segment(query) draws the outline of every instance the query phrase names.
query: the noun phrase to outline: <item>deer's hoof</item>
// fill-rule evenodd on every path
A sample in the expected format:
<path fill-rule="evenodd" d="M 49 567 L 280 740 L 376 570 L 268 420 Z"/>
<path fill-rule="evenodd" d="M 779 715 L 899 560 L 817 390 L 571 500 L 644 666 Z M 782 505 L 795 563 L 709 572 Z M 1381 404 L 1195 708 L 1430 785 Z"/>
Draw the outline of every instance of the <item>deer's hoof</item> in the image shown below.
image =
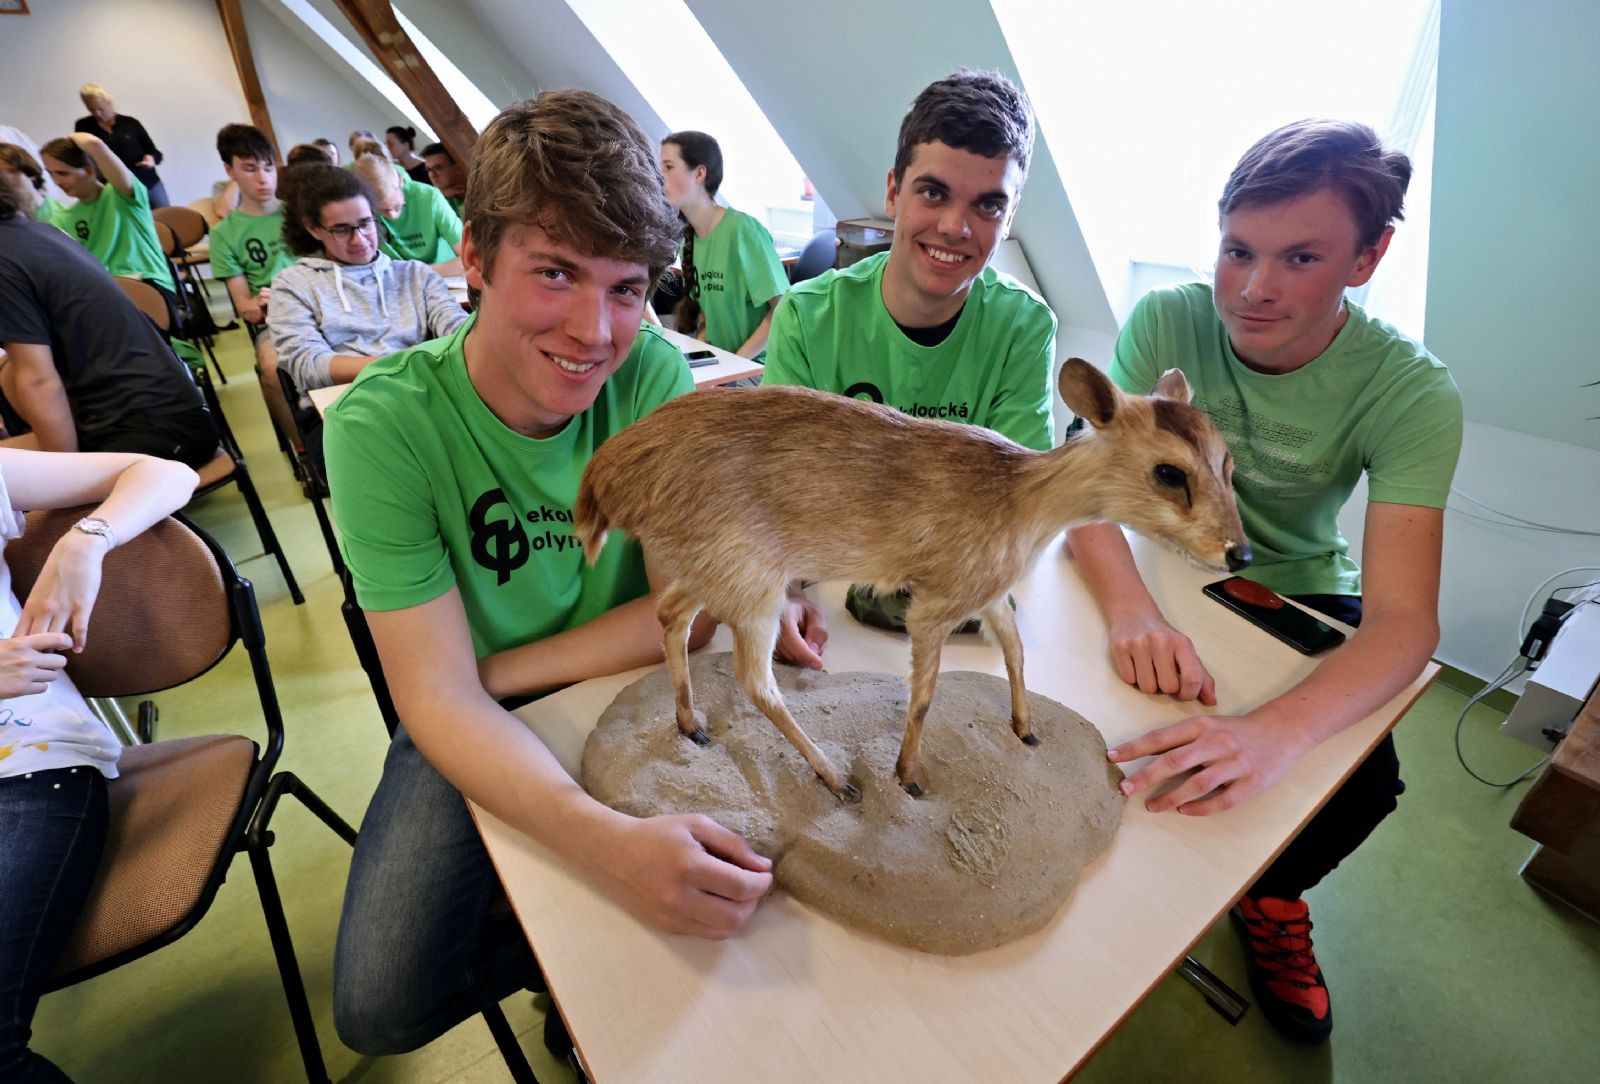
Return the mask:
<path fill-rule="evenodd" d="M 852 781 L 847 780 L 842 788 L 835 792 L 841 801 L 853 804 L 861 801 L 862 796 L 859 787 Z"/>
<path fill-rule="evenodd" d="M 710 738 L 703 729 L 697 728 L 687 736 L 696 744 L 700 746 L 705 746 L 710 744 Z"/>
<path fill-rule="evenodd" d="M 1030 733 L 1021 737 L 1022 742 L 1031 747 L 1035 747 L 1040 744 L 1040 740 L 1036 734 Z"/>
<path fill-rule="evenodd" d="M 924 792 L 920 785 L 915 782 L 912 782 L 904 785 L 904 789 L 907 794 L 914 799 L 922 797 Z"/>

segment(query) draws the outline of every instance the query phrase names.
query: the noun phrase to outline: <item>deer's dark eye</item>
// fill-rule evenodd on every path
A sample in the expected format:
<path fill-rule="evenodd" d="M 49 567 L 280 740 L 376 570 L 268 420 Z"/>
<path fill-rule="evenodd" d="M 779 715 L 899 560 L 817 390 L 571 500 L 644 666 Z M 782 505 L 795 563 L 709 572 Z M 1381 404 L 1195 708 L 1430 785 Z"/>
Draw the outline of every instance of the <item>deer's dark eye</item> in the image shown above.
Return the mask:
<path fill-rule="evenodd" d="M 1187 475 L 1184 470 L 1171 464 L 1161 463 L 1154 468 L 1153 473 L 1154 478 L 1160 485 L 1171 488 L 1187 488 Z"/>

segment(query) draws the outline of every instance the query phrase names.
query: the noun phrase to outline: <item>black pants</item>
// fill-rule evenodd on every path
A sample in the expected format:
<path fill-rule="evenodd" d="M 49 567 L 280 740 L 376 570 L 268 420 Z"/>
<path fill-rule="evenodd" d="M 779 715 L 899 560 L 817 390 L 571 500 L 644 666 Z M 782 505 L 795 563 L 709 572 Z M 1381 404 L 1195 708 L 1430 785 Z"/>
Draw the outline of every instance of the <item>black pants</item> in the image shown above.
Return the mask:
<path fill-rule="evenodd" d="M 210 412 L 203 404 L 192 410 L 173 415 L 129 419 L 114 430 L 79 434 L 80 451 L 139 453 L 179 461 L 196 470 L 210 461 L 216 456 L 220 441 L 219 434 Z"/>
<path fill-rule="evenodd" d="M 1249 891 L 1249 895 L 1296 900 L 1358 848 L 1384 818 L 1396 808 L 1398 796 L 1406 789 L 1399 775 L 1399 762 L 1392 735 L 1386 735 Z M 1363 600 L 1358 596 L 1308 595 L 1295 597 L 1295 601 L 1353 626 L 1360 626 Z"/>

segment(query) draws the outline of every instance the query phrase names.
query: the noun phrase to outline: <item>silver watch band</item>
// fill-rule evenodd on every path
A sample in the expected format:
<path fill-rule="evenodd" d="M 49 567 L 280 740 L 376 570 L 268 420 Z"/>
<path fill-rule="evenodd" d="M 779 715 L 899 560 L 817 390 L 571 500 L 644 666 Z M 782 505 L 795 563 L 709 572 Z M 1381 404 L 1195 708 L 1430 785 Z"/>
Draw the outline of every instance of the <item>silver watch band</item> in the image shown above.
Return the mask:
<path fill-rule="evenodd" d="M 114 548 L 117 544 L 117 538 L 114 530 L 105 520 L 97 517 L 84 517 L 73 525 L 75 529 L 83 533 L 103 537 L 106 541 L 108 548 Z"/>

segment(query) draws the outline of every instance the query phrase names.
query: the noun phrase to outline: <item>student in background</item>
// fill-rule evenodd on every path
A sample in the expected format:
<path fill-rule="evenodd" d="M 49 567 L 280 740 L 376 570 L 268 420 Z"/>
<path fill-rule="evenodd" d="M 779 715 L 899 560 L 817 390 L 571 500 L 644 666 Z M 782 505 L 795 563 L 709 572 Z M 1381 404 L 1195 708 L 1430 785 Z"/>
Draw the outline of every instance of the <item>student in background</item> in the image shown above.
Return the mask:
<path fill-rule="evenodd" d="M 341 165 L 339 147 L 332 141 L 325 138 L 319 138 L 312 141 L 312 145 L 321 148 L 332 165 L 337 166 Z"/>
<path fill-rule="evenodd" d="M 281 433 L 292 437 L 295 432 L 277 373 L 277 355 L 265 324 L 274 276 L 293 262 L 294 256 L 286 249 L 283 230 L 284 212 L 277 194 L 278 173 L 272 146 L 262 131 L 249 125 L 231 124 L 218 131 L 217 149 L 229 179 L 239 193 L 239 207 L 211 230 L 210 251 L 213 276 L 223 280 L 232 300 L 254 343 L 257 373 L 266 403 Z"/>
<path fill-rule="evenodd" d="M 164 185 L 155 169 L 164 158 L 140 122 L 135 118 L 117 113 L 109 92 L 99 84 L 89 83 L 80 88 L 80 97 L 89 114 L 75 122 L 75 132 L 93 134 L 102 139 L 148 191 L 148 205 L 153 208 L 167 206 L 169 201 Z"/>
<path fill-rule="evenodd" d="M 459 217 L 463 217 L 467 180 L 467 170 L 465 166 L 457 162 L 444 145 L 436 142 L 427 145 L 422 152 L 422 157 L 426 164 L 429 182 L 443 194 L 451 208 Z"/>
<path fill-rule="evenodd" d="M 1464 431 L 1460 395 L 1446 368 L 1420 343 L 1360 310 L 1344 293 L 1369 281 L 1387 250 L 1410 179 L 1411 163 L 1363 124 L 1307 119 L 1269 133 L 1244 154 L 1222 189 L 1215 281 L 1159 289 L 1139 300 L 1118 338 L 1108 375 L 1127 391 L 1146 394 L 1164 369 L 1178 367 L 1227 439 L 1235 464 L 1232 482 L 1255 559 L 1243 575 L 1359 630 L 1294 688 L 1242 714 L 1203 712 L 1125 743 L 1108 754 L 1115 763 L 1153 757 L 1121 785 L 1130 796 L 1155 788 L 1146 809 L 1201 816 L 1225 811 L 1275 785 L 1303 754 L 1373 712 L 1417 678 L 1439 640 L 1437 609 L 1445 506 Z M 1301 1042 L 1321 1043 L 1333 1029 L 1327 981 L 1313 953 L 1307 892 L 1359 846 L 1396 805 L 1403 788 L 1393 736 L 1386 736 L 1241 898 L 1235 916 L 1244 931 L 1252 990 L 1267 1019 L 1282 1033 Z M 1215 685 L 1188 637 L 1167 622 L 1143 583 L 1119 527 L 1097 523 L 1068 532 L 1072 554 L 1107 621 L 1112 661 L 1121 679 L 1145 692 L 1216 706 Z M 1361 564 L 1351 558 L 1337 516 L 1364 474 L 1368 488 Z"/>
<path fill-rule="evenodd" d="M 347 145 L 353 161 L 363 152 L 357 145 L 364 143 L 372 143 L 382 147 L 384 146 L 370 130 L 359 129 L 351 132 L 347 140 Z"/>
<path fill-rule="evenodd" d="M 157 235 L 146 188 L 100 138 L 81 132 L 47 142 L 42 149 L 43 164 L 61 187 L 79 202 L 60 211 L 52 222 L 84 246 L 112 275 L 136 278 L 149 282 L 167 297 L 170 308 L 176 305 L 176 285 Z"/>
<path fill-rule="evenodd" d="M 186 504 L 199 481 L 194 471 L 177 463 L 131 454 L 55 454 L 0 448 L 0 702 L 0 826 L 4 826 L 4 845 L 0 847 L 0 1049 L 0 1081 L 71 1083 L 60 1069 L 29 1046 L 31 1023 L 42 991 L 71 936 L 90 893 L 108 834 L 107 781 L 118 776 L 119 741 L 91 710 L 64 671 L 69 655 L 83 650 L 107 552 Z M 97 507 L 55 543 L 24 605 L 16 594 L 3 553 L 6 542 L 21 537 L 23 511 L 72 507 L 92 503 Z"/>
<path fill-rule="evenodd" d="M 23 183 L 16 189 L 23 198 L 25 213 L 39 221 L 54 225 L 54 220 L 65 208 L 63 204 L 47 195 L 47 176 L 39 163 L 28 150 L 18 145 L 0 142 L 0 170 L 17 175 Z"/>
<path fill-rule="evenodd" d="M 415 150 L 416 128 L 407 126 L 392 126 L 386 129 L 385 140 L 386 147 L 395 163 L 405 170 L 411 180 L 423 184 L 431 183 L 426 165 L 422 158 L 417 155 Z"/>
<path fill-rule="evenodd" d="M 962 70 L 923 89 L 902 122 L 893 163 L 886 178 L 885 214 L 895 222 L 890 250 L 797 285 L 787 293 L 773 316 L 763 384 L 795 384 L 884 403 L 908 414 L 984 426 L 1036 451 L 1054 445 L 1051 380 L 1057 320 L 1042 298 L 991 265 L 1020 202 L 1033 146 L 1033 110 L 1021 91 L 999 72 Z M 891 628 L 902 627 L 907 593 L 880 598 L 852 586 L 847 605 L 860 620 Z"/>
<path fill-rule="evenodd" d="M 339 165 L 336 160 L 331 161 L 326 148 L 319 143 L 304 143 L 293 146 L 286 156 L 285 163 L 287 167 L 292 167 L 307 164 L 328 164 Z M 335 152 L 334 158 L 338 157 Z"/>
<path fill-rule="evenodd" d="M 767 227 L 752 216 L 718 203 L 715 198 L 723 179 L 723 159 L 717 140 L 702 132 L 683 131 L 668 135 L 661 145 L 660 160 L 668 202 L 678 210 L 686 225 L 681 253 L 685 295 L 676 312 L 676 326 L 680 331 L 747 358 L 761 360 L 767 345 L 773 311 L 789 283 Z"/>
<path fill-rule="evenodd" d="M 219 447 L 217 431 L 194 382 L 156 326 L 139 310 L 88 252 L 57 229 L 26 217 L 31 200 L 23 173 L 0 169 L 0 348 L 7 357 L 0 369 L 0 392 L 33 431 L 6 440 L 12 446 L 55 452 L 94 451 L 136 452 L 177 460 L 195 468 L 211 460 Z"/>
<path fill-rule="evenodd" d="M 294 167 L 284 213 L 284 236 L 290 251 L 301 258 L 275 276 L 267 319 L 279 365 L 289 372 L 301 392 L 352 381 L 362 369 L 377 358 L 454 331 L 468 316 L 451 296 L 442 279 L 423 263 L 392 259 L 378 249 L 379 230 L 369 190 L 358 173 L 318 164 Z M 296 407 L 311 456 L 319 455 L 319 422 L 305 395 Z"/>
<path fill-rule="evenodd" d="M 393 259 L 421 261 L 430 265 L 442 276 L 455 276 L 463 273 L 459 255 L 462 233 L 461 222 L 440 191 L 430 185 L 420 185 L 405 179 L 387 159 L 374 154 L 362 154 L 353 169 L 372 191 L 376 210 L 382 221 L 381 250 Z"/>

